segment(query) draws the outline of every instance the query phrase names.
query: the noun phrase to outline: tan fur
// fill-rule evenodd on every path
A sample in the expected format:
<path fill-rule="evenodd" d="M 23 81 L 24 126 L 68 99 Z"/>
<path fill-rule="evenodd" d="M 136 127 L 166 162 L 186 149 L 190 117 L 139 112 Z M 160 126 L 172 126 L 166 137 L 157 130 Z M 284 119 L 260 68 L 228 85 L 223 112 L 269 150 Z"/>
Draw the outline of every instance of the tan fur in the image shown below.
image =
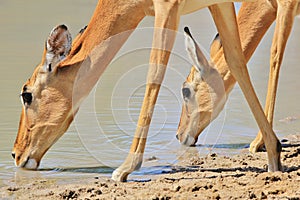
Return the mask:
<path fill-rule="evenodd" d="M 154 107 L 167 64 L 173 45 L 180 15 L 191 12 L 215 3 L 226 2 L 228 0 L 213 0 L 209 1 L 193 0 L 132 0 L 128 1 L 108 0 L 100 0 L 86 30 L 73 42 L 71 51 L 67 58 L 53 66 L 53 72 L 50 73 L 44 70 L 45 57 L 42 58 L 42 62 L 36 69 L 30 80 L 26 83 L 28 92 L 33 93 L 33 102 L 23 110 L 19 130 L 14 149 L 16 164 L 22 167 L 36 168 L 44 154 L 51 146 L 68 128 L 81 102 L 89 92 L 119 49 L 146 14 L 155 15 L 155 28 L 153 39 L 153 48 L 151 52 L 149 69 L 145 96 L 133 142 L 128 156 L 122 165 L 114 171 L 112 178 L 119 181 L 125 181 L 128 174 L 141 166 L 148 130 L 151 120 Z M 233 4 L 229 3 L 211 6 L 210 8 L 221 37 L 226 59 L 234 76 L 239 77 L 238 81 L 244 91 L 251 92 L 245 95 L 248 101 L 266 140 L 269 159 L 270 172 L 280 170 L 280 153 L 276 151 L 276 145 L 277 139 L 268 122 L 257 100 L 248 76 L 245 62 L 240 43 Z M 220 71 L 227 81 L 234 81 L 229 77 L 227 68 Z M 226 42 L 227 36 L 231 40 Z M 121 33 L 118 37 L 113 37 Z"/>
<path fill-rule="evenodd" d="M 277 0 L 277 9 L 276 24 L 275 31 L 272 43 L 271 51 L 270 64 L 270 69 L 269 76 L 267 98 L 266 96 L 265 113 L 267 118 L 271 125 L 273 124 L 274 112 L 278 83 L 280 68 L 283 58 L 284 52 L 288 38 L 292 29 L 293 24 L 295 16 L 300 14 L 299 10 L 300 10 L 300 0 L 287 0 L 289 1 L 281 0 Z M 263 138 L 261 132 L 259 132 L 255 139 L 250 145 L 250 152 L 257 152 L 261 148 L 264 143 Z M 274 1 L 273 6 L 276 5 Z"/>
<path fill-rule="evenodd" d="M 276 27 L 271 50 L 270 67 L 270 76 L 265 110 L 268 120 L 272 126 L 276 95 L 276 91 L 279 73 L 279 69 L 281 64 L 286 43 L 292 27 L 294 18 L 299 8 L 299 0 L 283 1 L 274 1 L 257 1 L 249 3 L 247 2 L 243 3 L 239 12 L 238 17 L 239 33 L 240 33 L 242 48 L 246 61 L 248 61 L 254 52 L 261 39 L 274 20 L 276 20 Z M 183 86 L 187 83 L 195 85 L 199 85 L 196 91 L 195 91 L 198 104 L 198 109 L 202 110 L 199 114 L 202 119 L 197 120 L 196 125 L 190 121 L 189 113 L 185 108 L 189 105 L 183 105 L 179 126 L 178 127 L 177 136 L 181 142 L 187 141 L 187 137 L 190 136 L 194 138 L 192 141 L 196 142 L 200 134 L 214 118 L 211 111 L 219 113 L 222 110 L 213 109 L 206 104 L 211 105 L 219 102 L 213 102 L 207 94 L 207 84 L 194 79 L 196 72 L 193 67 Z M 218 39 L 212 42 L 210 55 L 215 64 L 216 68 L 222 76 L 227 97 L 236 82 L 225 61 L 222 46 L 222 42 Z M 255 152 L 261 147 L 264 142 L 260 131 L 256 138 L 251 144 L 249 149 L 251 152 Z M 195 125 L 195 130 L 191 132 L 192 128 L 191 125 Z"/>
<path fill-rule="evenodd" d="M 241 39 L 241 43 L 243 52 L 245 56 L 246 62 L 250 59 L 263 36 L 270 26 L 274 20 L 276 16 L 276 9 L 273 9 L 267 1 L 258 1 L 254 2 L 248 3 L 243 3 L 237 17 L 237 21 L 239 28 L 239 32 Z M 193 78 L 197 72 L 192 68 L 190 73 L 187 78 L 186 82 L 195 84 L 199 85 L 197 91 L 198 100 L 199 108 L 205 112 L 206 110 L 207 116 L 203 116 L 203 114 L 199 114 L 205 119 L 198 121 L 197 126 L 198 128 L 196 133 L 191 133 L 196 142 L 199 135 L 214 118 L 212 118 L 212 109 L 210 105 L 212 105 L 211 98 L 207 92 L 207 85 L 204 80 L 200 85 L 199 81 Z M 212 60 L 215 64 L 215 67 L 223 78 L 226 96 L 228 96 L 234 86 L 236 81 L 229 68 L 225 60 L 223 50 L 219 41 L 215 41 L 212 48 L 211 55 Z M 177 134 L 181 142 L 185 140 L 185 136 L 190 128 L 185 126 L 186 113 L 182 112 L 178 129 Z M 214 110 L 215 113 L 219 111 Z"/>

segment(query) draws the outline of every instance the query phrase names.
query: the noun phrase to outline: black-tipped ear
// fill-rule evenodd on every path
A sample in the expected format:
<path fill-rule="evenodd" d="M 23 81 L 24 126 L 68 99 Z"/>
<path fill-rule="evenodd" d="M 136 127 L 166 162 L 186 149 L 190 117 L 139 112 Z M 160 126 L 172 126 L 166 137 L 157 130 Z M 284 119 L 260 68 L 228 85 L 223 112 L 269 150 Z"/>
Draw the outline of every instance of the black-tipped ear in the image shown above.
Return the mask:
<path fill-rule="evenodd" d="M 185 27 L 184 30 L 186 38 L 185 42 L 186 48 L 186 49 L 191 60 L 196 69 L 200 72 L 201 77 L 203 77 L 209 70 L 211 66 L 210 65 L 208 61 L 202 52 L 200 48 L 192 36 L 192 35 L 188 27 Z"/>
<path fill-rule="evenodd" d="M 47 39 L 46 42 L 46 61 L 45 66 L 47 71 L 52 71 L 54 66 L 68 55 L 71 49 L 72 42 L 72 38 L 70 33 L 68 30 L 67 26 L 63 25 L 59 25 L 55 27 L 54 27 Z"/>
<path fill-rule="evenodd" d="M 190 31 L 188 27 L 185 27 L 184 30 L 185 33 L 193 39 L 193 38 Z"/>

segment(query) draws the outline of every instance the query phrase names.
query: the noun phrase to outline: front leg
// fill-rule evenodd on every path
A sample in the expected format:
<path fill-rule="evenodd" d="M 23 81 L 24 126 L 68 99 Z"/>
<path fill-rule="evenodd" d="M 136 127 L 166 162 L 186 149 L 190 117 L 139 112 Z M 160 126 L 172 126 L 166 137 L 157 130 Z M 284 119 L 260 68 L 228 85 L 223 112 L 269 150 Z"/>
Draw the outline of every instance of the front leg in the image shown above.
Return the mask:
<path fill-rule="evenodd" d="M 160 2 L 154 1 L 155 15 L 155 27 L 149 65 L 149 69 L 147 77 L 147 82 L 145 94 L 136 129 L 130 151 L 124 163 L 113 172 L 112 179 L 118 181 L 126 181 L 129 174 L 135 170 L 139 169 L 141 166 L 149 128 L 154 108 L 161 84 L 163 80 L 168 61 L 175 39 L 179 17 L 178 10 L 179 5 L 176 0 L 173 2 Z"/>
<path fill-rule="evenodd" d="M 276 97 L 279 75 L 280 69 L 287 41 L 291 32 L 298 5 L 298 2 L 294 1 L 288 1 L 282 0 L 278 2 L 277 15 L 276 20 L 276 24 L 271 50 L 270 64 L 270 68 L 268 86 L 268 90 L 266 100 L 265 109 L 265 113 L 269 122 L 270 122 L 271 126 L 273 125 L 274 112 Z M 254 153 L 258 151 L 262 146 L 264 144 L 262 136 L 261 131 L 259 131 L 255 139 L 250 145 L 250 152 Z"/>
<path fill-rule="evenodd" d="M 219 4 L 209 7 L 220 35 L 221 39 L 223 45 L 225 58 L 227 62 L 231 72 L 235 78 L 238 82 L 249 105 L 251 110 L 262 133 L 263 139 L 265 143 L 268 155 L 269 171 L 279 171 L 282 169 L 280 159 L 281 145 L 272 129 L 272 128 L 265 116 L 262 108 L 259 102 L 252 85 L 250 79 L 246 65 L 246 61 L 242 52 L 236 19 L 234 7 L 232 3 L 222 3 L 224 4 Z"/>

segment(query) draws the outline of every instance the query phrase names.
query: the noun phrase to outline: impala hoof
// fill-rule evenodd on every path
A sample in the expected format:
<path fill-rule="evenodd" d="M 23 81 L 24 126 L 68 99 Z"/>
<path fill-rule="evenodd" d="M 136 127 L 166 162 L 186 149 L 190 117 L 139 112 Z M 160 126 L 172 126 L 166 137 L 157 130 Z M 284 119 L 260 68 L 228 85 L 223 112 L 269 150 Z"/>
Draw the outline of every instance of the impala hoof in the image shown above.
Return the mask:
<path fill-rule="evenodd" d="M 275 158 L 270 158 L 270 155 L 268 159 L 269 159 L 268 168 L 268 172 L 275 172 L 279 171 L 282 172 L 283 170 L 283 169 L 280 159 L 280 153 L 279 155 L 274 157 Z"/>
<path fill-rule="evenodd" d="M 118 168 L 112 173 L 112 180 L 120 182 L 126 182 L 127 180 L 127 176 L 128 178 L 129 173 L 125 172 Z"/>
<path fill-rule="evenodd" d="M 129 153 L 126 159 L 122 165 L 115 170 L 114 171 L 112 175 L 112 179 L 116 181 L 123 182 L 127 181 L 127 178 L 130 173 L 134 171 L 139 169 L 141 167 L 143 158 L 143 153 Z"/>
<path fill-rule="evenodd" d="M 249 151 L 249 152 L 254 153 L 252 154 L 256 153 L 262 149 L 263 145 L 263 143 L 257 143 L 254 141 L 250 144 Z"/>

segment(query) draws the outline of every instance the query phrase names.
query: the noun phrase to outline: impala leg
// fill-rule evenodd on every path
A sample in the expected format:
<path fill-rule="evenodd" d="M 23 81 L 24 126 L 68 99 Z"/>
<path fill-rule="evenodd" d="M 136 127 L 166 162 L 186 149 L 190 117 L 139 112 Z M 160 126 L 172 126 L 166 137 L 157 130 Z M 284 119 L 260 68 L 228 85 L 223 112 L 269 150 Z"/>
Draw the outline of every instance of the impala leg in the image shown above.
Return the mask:
<path fill-rule="evenodd" d="M 170 54 L 175 39 L 178 21 L 178 4 L 166 2 L 163 3 L 155 2 L 154 5 L 156 15 L 155 16 L 155 27 L 152 47 L 149 64 L 149 69 L 147 77 L 147 82 L 145 94 L 137 125 L 136 131 L 133 140 L 129 154 L 123 164 L 113 172 L 112 179 L 119 181 L 126 181 L 128 175 L 135 170 L 139 169 L 142 163 L 147 136 L 154 108 L 161 84 L 163 79 Z"/>
<path fill-rule="evenodd" d="M 273 124 L 274 112 L 276 97 L 280 68 L 282 61 L 287 41 L 291 32 L 296 11 L 297 6 L 295 1 L 289 2 L 287 1 L 282 3 L 278 2 L 278 9 L 276 20 L 276 25 L 271 49 L 270 68 L 268 86 L 268 90 L 266 99 L 265 110 L 265 114 L 272 127 Z M 264 143 L 261 131 L 259 131 L 255 139 L 250 145 L 250 152 L 254 153 L 258 151 L 262 147 Z"/>
<path fill-rule="evenodd" d="M 259 102 L 252 85 L 250 79 L 246 65 L 246 61 L 242 52 L 238 30 L 236 22 L 236 18 L 234 8 L 232 3 L 225 3 L 212 6 L 210 9 L 220 35 L 221 39 L 223 45 L 225 58 L 227 62 L 231 72 L 239 84 L 247 101 L 254 116 L 259 127 L 262 132 L 263 139 L 265 142 L 266 147 L 268 156 L 269 171 L 277 171 L 281 170 L 280 154 L 281 150 L 281 145 L 272 129 L 272 128 L 267 119 Z"/>

